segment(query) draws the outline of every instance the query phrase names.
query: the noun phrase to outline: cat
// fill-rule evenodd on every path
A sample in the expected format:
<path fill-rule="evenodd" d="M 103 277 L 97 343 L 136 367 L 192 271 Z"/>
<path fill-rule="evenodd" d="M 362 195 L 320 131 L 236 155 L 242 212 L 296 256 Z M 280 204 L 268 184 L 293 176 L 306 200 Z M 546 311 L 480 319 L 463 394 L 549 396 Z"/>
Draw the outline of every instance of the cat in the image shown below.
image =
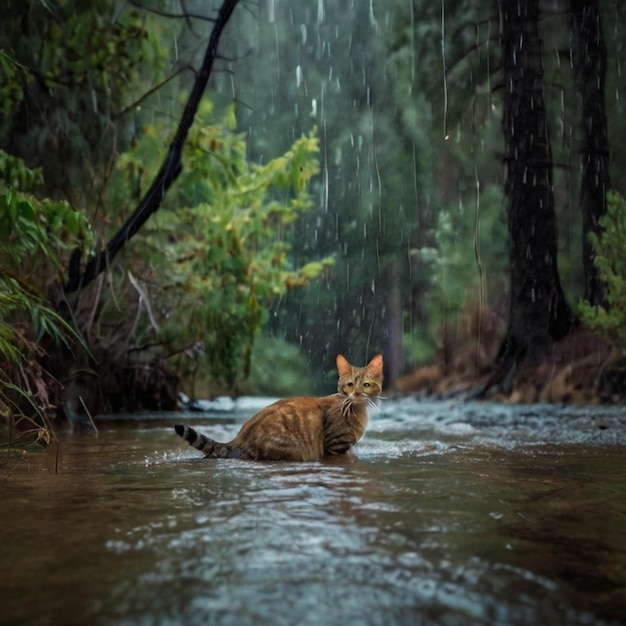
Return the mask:
<path fill-rule="evenodd" d="M 336 357 L 337 370 L 339 375 L 337 393 L 323 397 L 297 397 L 282 399 L 264 408 L 251 417 L 242 427 L 234 439 L 226 443 L 217 442 L 197 432 L 191 427 L 181 424 L 175 425 L 175 432 L 191 445 L 205 453 L 205 458 L 235 458 L 257 460 L 311 461 L 325 457 L 345 454 L 361 439 L 367 426 L 369 406 L 374 405 L 382 390 L 383 376 L 383 355 L 377 355 L 364 367 L 353 367 L 341 354 Z"/>

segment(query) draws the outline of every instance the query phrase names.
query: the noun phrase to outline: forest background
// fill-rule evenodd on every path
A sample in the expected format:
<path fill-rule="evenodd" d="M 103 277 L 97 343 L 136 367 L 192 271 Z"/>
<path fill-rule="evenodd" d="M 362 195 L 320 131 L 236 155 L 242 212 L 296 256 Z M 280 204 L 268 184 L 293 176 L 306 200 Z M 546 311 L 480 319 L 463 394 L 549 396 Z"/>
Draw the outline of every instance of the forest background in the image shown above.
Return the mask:
<path fill-rule="evenodd" d="M 181 389 L 194 398 L 227 393 L 293 394 L 328 392 L 334 385 L 333 357 L 341 352 L 357 364 L 382 351 L 390 385 L 412 384 L 403 374 L 436 364 L 431 383 L 453 374 L 459 384 L 474 384 L 490 372 L 506 331 L 510 301 L 509 238 L 505 192 L 501 4 L 470 0 L 361 2 L 342 0 L 240 2 L 223 33 L 213 74 L 184 149 L 183 169 L 158 211 L 93 282 L 69 289 L 68 276 L 112 238 L 144 195 L 165 157 L 214 24 L 205 2 L 61 1 L 3 2 L 0 42 L 0 221 L 1 243 L 0 341 L 3 412 L 34 422 L 61 413 L 76 421 L 97 412 L 175 407 Z M 617 175 L 626 159 L 623 78 L 625 12 L 617 2 L 581 3 L 555 0 L 540 3 L 546 119 L 551 138 L 559 273 L 565 296 L 574 311 L 585 295 L 584 228 L 580 202 L 581 158 L 581 89 L 573 70 L 576 38 L 573 10 L 578 5 L 599 9 L 606 52 L 605 95 L 613 189 L 624 196 L 626 182 Z M 621 328 L 604 330 L 603 359 L 621 350 Z"/>

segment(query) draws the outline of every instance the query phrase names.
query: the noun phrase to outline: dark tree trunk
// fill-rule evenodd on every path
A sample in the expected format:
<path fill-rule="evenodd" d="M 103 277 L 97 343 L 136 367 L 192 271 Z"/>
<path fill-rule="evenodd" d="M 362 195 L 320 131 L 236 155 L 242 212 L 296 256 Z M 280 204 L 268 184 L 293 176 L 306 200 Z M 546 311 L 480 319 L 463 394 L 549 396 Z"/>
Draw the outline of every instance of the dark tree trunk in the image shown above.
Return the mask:
<path fill-rule="evenodd" d="M 574 320 L 560 284 L 557 262 L 557 232 L 554 206 L 552 160 L 544 102 L 542 48 L 539 26 L 539 0 L 498 0 L 499 10 L 504 88 L 503 128 L 505 140 L 505 187 L 507 203 L 510 261 L 510 306 L 508 330 L 492 375 L 483 388 L 483 392 L 507 379 L 524 357 L 540 356 L 553 341 L 567 334 Z"/>
<path fill-rule="evenodd" d="M 572 53 L 572 63 L 581 113 L 581 165 L 580 204 L 583 222 L 583 245 L 584 299 L 594 306 L 605 304 L 605 289 L 594 263 L 594 252 L 587 235 L 592 232 L 598 234 L 600 230 L 598 220 L 606 212 L 606 193 L 610 185 L 609 172 L 609 148 L 605 100 L 606 50 L 597 0 L 570 0 L 573 38 Z"/>

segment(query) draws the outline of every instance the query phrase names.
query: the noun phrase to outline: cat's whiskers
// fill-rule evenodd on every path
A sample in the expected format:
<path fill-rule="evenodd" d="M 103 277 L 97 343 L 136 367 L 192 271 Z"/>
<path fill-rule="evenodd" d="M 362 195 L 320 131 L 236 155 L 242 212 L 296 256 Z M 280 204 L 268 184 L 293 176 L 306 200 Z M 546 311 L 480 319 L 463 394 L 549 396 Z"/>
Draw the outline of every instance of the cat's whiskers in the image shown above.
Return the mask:
<path fill-rule="evenodd" d="M 347 396 L 343 401 L 341 405 L 341 413 L 344 418 L 348 418 L 352 412 L 353 414 L 353 398 Z"/>
<path fill-rule="evenodd" d="M 378 409 L 380 408 L 380 404 L 379 400 L 381 399 L 381 396 L 379 396 L 375 398 L 368 398 L 367 400 L 367 404 L 369 408 L 374 409 Z"/>
<path fill-rule="evenodd" d="M 380 396 L 372 397 L 361 395 L 357 395 L 353 396 L 346 396 L 342 402 L 341 409 L 342 416 L 346 418 L 353 414 L 354 414 L 356 406 L 361 405 L 365 405 L 371 409 L 378 409 Z"/>

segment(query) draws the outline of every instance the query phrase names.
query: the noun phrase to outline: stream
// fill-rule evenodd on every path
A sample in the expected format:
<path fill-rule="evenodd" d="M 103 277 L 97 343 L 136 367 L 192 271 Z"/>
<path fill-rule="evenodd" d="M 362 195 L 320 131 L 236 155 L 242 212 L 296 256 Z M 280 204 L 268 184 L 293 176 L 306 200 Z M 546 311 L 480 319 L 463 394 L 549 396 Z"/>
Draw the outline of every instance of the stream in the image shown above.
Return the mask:
<path fill-rule="evenodd" d="M 206 460 L 174 434 L 172 425 L 182 420 L 217 439 L 231 439 L 246 418 L 270 399 L 245 398 L 204 403 L 202 412 L 103 417 L 97 420 L 98 434 L 61 432 L 45 452 L 5 458 L 0 466 L 0 488 L 2 493 L 0 624 L 100 625 L 231 624 L 305 625 L 482 624 L 488 625 L 625 624 L 626 612 L 626 407 L 571 407 L 418 401 L 410 398 L 384 401 L 352 457 L 300 463 Z"/>

